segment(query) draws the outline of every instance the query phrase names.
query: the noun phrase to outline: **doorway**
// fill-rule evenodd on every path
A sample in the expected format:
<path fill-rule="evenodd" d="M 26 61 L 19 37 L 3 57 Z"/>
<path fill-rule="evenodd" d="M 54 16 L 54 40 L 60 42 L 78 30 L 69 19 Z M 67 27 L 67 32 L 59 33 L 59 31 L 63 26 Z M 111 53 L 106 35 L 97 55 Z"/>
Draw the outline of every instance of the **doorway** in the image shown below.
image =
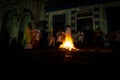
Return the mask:
<path fill-rule="evenodd" d="M 63 30 L 65 30 L 66 20 L 66 14 L 62 14 L 58 15 L 54 15 L 53 18 L 53 35 L 56 36 L 56 33 L 61 30 L 65 31 Z"/>
<path fill-rule="evenodd" d="M 24 34 L 25 36 L 24 32 L 26 27 L 28 27 L 29 21 L 30 23 L 32 19 L 32 15 L 28 12 L 23 12 L 25 13 L 21 14 L 19 21 L 18 27 L 19 26 L 18 39 L 19 43 L 22 44 L 23 38 Z"/>
<path fill-rule="evenodd" d="M 93 19 L 91 18 L 86 18 L 82 19 L 78 19 L 77 22 L 77 30 L 80 31 L 86 29 L 90 29 L 91 28 L 92 30 L 93 26 Z"/>
<path fill-rule="evenodd" d="M 93 20 L 92 11 L 87 11 L 83 12 L 79 12 L 76 16 L 77 16 L 77 31 L 81 31 L 82 29 L 82 31 L 86 29 L 93 29 Z"/>
<path fill-rule="evenodd" d="M 108 27 L 108 32 L 113 32 L 119 29 L 120 25 L 120 19 L 119 21 L 120 17 L 120 6 L 116 7 L 110 7 L 106 8 L 106 14 Z"/>

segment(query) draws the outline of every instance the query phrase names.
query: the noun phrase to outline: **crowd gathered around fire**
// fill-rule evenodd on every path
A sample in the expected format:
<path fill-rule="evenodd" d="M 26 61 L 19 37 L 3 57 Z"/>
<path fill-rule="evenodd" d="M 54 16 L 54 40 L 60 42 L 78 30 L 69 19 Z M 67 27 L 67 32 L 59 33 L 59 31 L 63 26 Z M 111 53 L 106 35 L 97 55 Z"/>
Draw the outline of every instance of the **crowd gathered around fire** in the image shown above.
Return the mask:
<path fill-rule="evenodd" d="M 31 22 L 30 24 L 29 22 L 29 25 L 25 28 L 21 42 L 20 43 L 20 39 L 16 39 L 16 37 L 13 39 L 12 40 L 10 44 L 9 41 L 9 36 L 7 34 L 7 29 L 4 30 L 2 34 L 3 34 L 2 38 L 0 39 L 2 40 L 1 43 L 2 44 L 5 46 L 9 45 L 10 47 L 15 48 L 33 49 L 42 49 L 55 48 L 59 48 L 59 47 L 63 42 L 63 41 L 65 38 L 65 34 L 66 34 L 65 30 L 60 29 L 56 32 L 58 33 L 54 33 L 53 34 L 54 30 L 51 30 L 49 33 L 46 29 L 40 30 L 38 26 L 37 25 L 34 29 Z M 120 46 L 120 31 L 118 30 L 117 30 L 113 32 L 109 32 L 108 34 L 104 35 L 100 27 L 96 28 L 94 32 L 94 30 L 90 28 L 91 29 L 86 29 L 78 31 L 75 31 L 71 30 L 70 34 L 72 37 L 73 42 L 75 47 L 79 48 L 92 47 L 106 47 L 110 48 L 108 47 L 118 46 L 116 47 Z M 66 26 L 66 30 L 67 28 L 71 29 L 71 27 L 72 26 L 68 25 Z"/>

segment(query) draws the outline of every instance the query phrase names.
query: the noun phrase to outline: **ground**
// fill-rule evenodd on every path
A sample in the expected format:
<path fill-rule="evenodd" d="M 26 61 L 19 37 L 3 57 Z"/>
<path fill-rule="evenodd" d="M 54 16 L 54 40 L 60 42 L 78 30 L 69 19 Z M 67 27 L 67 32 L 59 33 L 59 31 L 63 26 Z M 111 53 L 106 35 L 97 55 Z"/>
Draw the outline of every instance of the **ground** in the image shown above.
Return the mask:
<path fill-rule="evenodd" d="M 119 67 L 119 55 L 118 53 L 114 53 L 114 50 L 110 49 L 100 49 L 97 48 L 93 49 L 80 49 L 80 51 L 73 51 L 71 52 L 67 51 L 63 51 L 56 49 L 47 49 L 37 50 L 33 50 L 13 49 L 7 50 L 8 54 L 7 55 L 9 56 L 4 57 L 3 62 L 4 60 L 4 66 L 6 67 L 7 71 L 10 70 L 10 72 L 14 70 L 21 72 L 23 73 L 21 74 L 25 74 L 24 71 L 26 71 L 28 75 L 30 73 L 34 74 L 37 72 L 40 74 L 42 73 L 41 77 L 38 78 L 43 78 L 49 80 L 63 80 L 74 79 L 72 80 L 79 78 L 79 79 L 83 78 L 84 77 L 79 77 L 80 75 L 77 75 L 83 73 L 81 74 L 85 76 L 89 75 L 93 75 L 92 74 L 96 75 L 100 77 L 102 75 L 108 73 L 114 69 L 118 69 Z M 77 76 L 73 76 L 74 74 L 78 74 L 76 75 Z M 99 73 L 100 72 L 102 72 L 102 74 Z M 101 74 L 99 75 L 98 74 L 98 73 Z M 31 72 L 33 71 L 34 73 Z M 34 72 L 35 70 L 36 72 Z M 79 73 L 77 73 L 78 71 Z"/>
<path fill-rule="evenodd" d="M 64 51 L 57 49 L 51 49 L 29 50 L 30 49 L 23 50 L 25 49 L 17 50 L 19 49 L 15 50 L 15 49 L 8 50 L 7 49 L 8 53 L 7 59 L 9 59 L 10 63 L 21 64 L 42 64 L 40 63 L 49 64 L 56 64 L 58 65 L 61 64 L 59 65 L 68 64 L 74 65 L 73 64 L 77 65 L 75 64 L 86 65 L 90 66 L 105 65 L 112 65 L 114 60 L 115 60 L 116 57 L 116 60 L 119 55 L 119 53 L 115 53 L 115 51 L 111 49 L 103 49 L 93 48 L 95 49 L 91 48 L 93 49 L 79 49 L 79 51 L 70 51 L 62 50 Z"/>

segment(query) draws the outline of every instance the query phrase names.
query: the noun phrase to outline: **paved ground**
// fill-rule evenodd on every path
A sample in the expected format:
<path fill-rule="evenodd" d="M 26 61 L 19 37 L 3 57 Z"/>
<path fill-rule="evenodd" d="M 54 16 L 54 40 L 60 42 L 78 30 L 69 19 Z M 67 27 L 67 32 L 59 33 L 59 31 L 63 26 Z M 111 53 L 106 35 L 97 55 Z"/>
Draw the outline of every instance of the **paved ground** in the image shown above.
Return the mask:
<path fill-rule="evenodd" d="M 8 52 L 8 56 L 7 56 L 9 60 L 8 62 L 10 63 L 19 64 L 36 64 L 34 65 L 41 64 L 45 64 L 66 65 L 66 64 L 73 65 L 80 65 L 95 66 L 110 65 L 114 64 L 114 61 L 118 59 L 119 54 L 115 53 L 113 50 L 109 49 L 81 49 L 78 51 L 65 51 L 64 49 L 64 51 L 53 49 L 47 49 L 43 50 L 9 50 Z"/>
<path fill-rule="evenodd" d="M 28 74 L 31 73 L 33 74 L 37 72 L 39 74 L 42 73 L 41 77 L 39 78 L 44 78 L 43 80 L 47 79 L 48 80 L 65 80 L 72 79 L 74 80 L 78 78 L 80 79 L 84 78 L 88 78 L 86 77 L 82 77 L 81 74 L 84 76 L 91 75 L 92 75 L 91 77 L 96 75 L 100 77 L 101 77 L 101 75 L 106 76 L 107 73 L 111 74 L 111 71 L 118 71 L 120 62 L 119 64 L 120 59 L 119 52 L 117 54 L 115 50 L 109 49 L 103 49 L 95 48 L 90 49 L 86 48 L 88 49 L 81 49 L 78 51 L 71 51 L 73 52 L 64 51 L 53 49 L 32 50 L 14 49 L 5 50 L 3 51 L 8 53 L 7 54 L 7 56 L 3 57 L 2 62 L 5 63 L 1 66 L 4 66 L 7 71 L 10 70 L 9 72 L 11 72 L 8 74 L 12 74 L 10 73 L 14 71 L 12 70 L 16 70 L 17 71 L 13 73 L 22 72 L 22 74 Z M 75 74 L 76 74 L 76 76 L 72 76 Z M 24 72 L 24 71 L 28 71 L 25 73 Z M 6 54 L 7 53 L 4 53 L 2 54 Z M 101 71 L 102 73 L 102 74 L 100 73 Z M 34 72 L 35 70 L 36 72 Z M 81 77 L 79 77 L 80 75 Z"/>

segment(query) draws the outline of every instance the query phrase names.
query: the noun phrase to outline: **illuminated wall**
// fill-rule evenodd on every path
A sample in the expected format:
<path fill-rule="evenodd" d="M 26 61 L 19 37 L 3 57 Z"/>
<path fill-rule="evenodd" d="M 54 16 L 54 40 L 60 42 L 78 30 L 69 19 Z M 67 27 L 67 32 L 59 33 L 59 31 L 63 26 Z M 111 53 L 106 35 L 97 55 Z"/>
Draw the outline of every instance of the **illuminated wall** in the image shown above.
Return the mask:
<path fill-rule="evenodd" d="M 46 4 L 45 0 L 0 0 L 0 32 L 2 28 L 3 27 L 7 27 L 9 30 L 10 42 L 12 38 L 17 37 L 18 39 L 19 31 L 23 29 L 25 28 L 23 27 L 26 27 L 29 22 L 33 22 L 33 28 L 37 22 L 40 21 L 44 21 L 46 16 L 46 13 L 45 8 Z"/>
<path fill-rule="evenodd" d="M 69 24 L 72 26 L 72 29 L 77 31 L 77 20 L 78 18 L 82 18 L 82 17 L 77 17 L 77 14 L 86 13 L 84 12 L 89 12 L 93 13 L 91 15 L 87 15 L 86 18 L 91 17 L 92 17 L 93 23 L 92 22 L 93 26 L 92 25 L 94 31 L 97 27 L 101 27 L 102 30 L 104 34 L 107 34 L 108 30 L 108 28 L 106 16 L 106 9 L 107 7 L 111 7 L 120 6 L 120 1 L 116 1 L 118 2 L 105 3 L 101 4 L 90 5 L 81 7 L 76 7 L 65 9 L 59 10 L 61 9 L 57 10 L 54 10 L 49 12 L 48 10 L 47 14 L 47 18 L 46 18 L 48 21 L 49 31 L 51 27 L 52 29 L 53 23 L 52 25 L 53 21 L 53 16 L 55 15 L 59 15 L 65 13 L 66 15 L 66 25 Z M 83 17 L 83 19 L 84 18 L 86 17 Z"/>
<path fill-rule="evenodd" d="M 106 9 L 107 7 L 111 7 L 120 6 L 120 1 L 116 2 L 100 4 L 91 5 L 79 7 L 75 7 L 64 9 L 55 10 L 50 12 L 46 12 L 45 8 L 46 4 L 46 1 L 44 0 L 9 0 L 0 0 L 0 32 L 3 26 L 4 27 L 8 27 L 9 29 L 10 36 L 11 38 L 18 37 L 20 29 L 22 28 L 20 24 L 21 20 L 28 20 L 23 22 L 24 25 L 31 21 L 33 22 L 33 26 L 35 26 L 36 22 L 41 21 L 47 21 L 48 31 L 50 31 L 53 26 L 53 17 L 54 15 L 58 15 L 65 14 L 66 16 L 65 23 L 66 25 L 69 24 L 72 26 L 72 29 L 77 31 L 77 22 L 76 22 L 78 18 L 77 16 L 80 12 L 80 14 L 84 12 L 92 12 L 92 15 L 86 17 L 92 17 L 93 22 L 93 26 L 92 26 L 94 30 L 98 27 L 99 27 L 99 25 L 105 34 L 109 31 L 107 31 L 108 28 L 106 16 Z M 21 19 L 21 17 L 23 18 L 25 19 Z M 25 17 L 22 17 L 23 16 Z M 5 17 L 7 18 L 4 18 Z M 7 20 L 4 20 L 5 19 Z M 7 25 L 4 25 L 5 24 Z"/>

